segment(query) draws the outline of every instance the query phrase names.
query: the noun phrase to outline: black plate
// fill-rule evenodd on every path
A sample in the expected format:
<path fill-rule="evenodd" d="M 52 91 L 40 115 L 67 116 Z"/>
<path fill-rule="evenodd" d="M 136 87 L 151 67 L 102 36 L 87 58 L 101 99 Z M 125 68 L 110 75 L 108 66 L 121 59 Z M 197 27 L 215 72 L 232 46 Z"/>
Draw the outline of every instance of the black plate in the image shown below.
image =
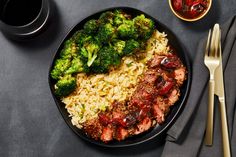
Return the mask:
<path fill-rule="evenodd" d="M 176 36 L 164 25 L 154 18 L 147 14 L 139 10 L 133 8 L 125 7 L 117 7 L 113 8 L 110 8 L 96 13 L 86 18 L 73 27 L 66 36 L 60 45 L 55 55 L 49 70 L 49 84 L 53 97 L 58 108 L 61 114 L 65 121 L 68 125 L 77 135 L 86 140 L 93 143 L 101 146 L 112 147 L 123 147 L 127 146 L 136 145 L 144 142 L 154 138 L 155 137 L 164 135 L 162 133 L 167 130 L 167 129 L 173 122 L 177 117 L 178 114 L 183 106 L 189 91 L 191 79 L 191 70 L 189 60 L 184 50 Z M 187 67 L 188 73 L 187 79 L 181 88 L 181 95 L 179 99 L 172 108 L 165 121 L 163 125 L 159 125 L 147 132 L 143 134 L 125 139 L 126 140 L 120 142 L 116 141 L 109 143 L 104 143 L 100 141 L 96 141 L 86 136 L 86 135 L 82 130 L 77 128 L 77 127 L 72 125 L 71 120 L 69 114 L 65 108 L 65 104 L 60 101 L 60 99 L 55 96 L 54 91 L 54 86 L 55 82 L 50 76 L 50 71 L 51 71 L 55 61 L 59 56 L 59 54 L 63 47 L 63 43 L 73 35 L 77 30 L 82 29 L 85 22 L 91 19 L 98 19 L 102 12 L 107 11 L 112 11 L 116 9 L 121 9 L 127 13 L 133 16 L 133 17 L 138 15 L 143 14 L 154 21 L 157 29 L 161 32 L 165 32 L 169 40 L 169 44 L 174 48 L 186 67 Z"/>

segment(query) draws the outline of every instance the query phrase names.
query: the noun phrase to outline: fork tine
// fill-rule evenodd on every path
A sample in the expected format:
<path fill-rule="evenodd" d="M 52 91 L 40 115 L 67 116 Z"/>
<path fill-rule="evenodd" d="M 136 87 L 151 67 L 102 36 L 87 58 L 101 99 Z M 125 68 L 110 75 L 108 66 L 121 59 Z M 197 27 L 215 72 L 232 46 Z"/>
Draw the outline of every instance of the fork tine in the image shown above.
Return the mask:
<path fill-rule="evenodd" d="M 214 34 L 216 34 L 215 39 L 215 52 L 216 50 L 214 58 L 215 57 L 219 57 L 219 50 L 220 36 L 220 29 L 219 31 L 220 27 L 219 29 L 219 24 L 215 24 L 216 33 Z"/>
<path fill-rule="evenodd" d="M 215 52 L 216 54 L 215 50 L 216 52 L 216 34 L 217 28 L 216 27 L 218 26 L 214 25 L 213 32 L 212 31 L 212 36 L 210 44 L 210 49 L 209 56 L 214 57 L 215 57 Z"/>
<path fill-rule="evenodd" d="M 206 46 L 205 52 L 205 56 L 208 56 L 209 54 L 210 41 L 211 35 L 211 30 L 210 28 L 208 35 Z"/>
<path fill-rule="evenodd" d="M 217 38 L 218 36 L 217 40 L 218 38 L 217 43 L 217 52 L 216 57 L 218 57 L 219 59 L 220 55 L 220 47 L 221 43 L 220 45 L 221 39 L 220 41 L 221 37 L 221 34 L 219 26 L 218 28 L 218 32 L 217 36 L 218 34 Z"/>
<path fill-rule="evenodd" d="M 221 52 L 221 31 L 219 27 L 219 40 L 218 45 L 219 43 L 218 50 L 217 57 L 220 57 L 222 55 Z"/>

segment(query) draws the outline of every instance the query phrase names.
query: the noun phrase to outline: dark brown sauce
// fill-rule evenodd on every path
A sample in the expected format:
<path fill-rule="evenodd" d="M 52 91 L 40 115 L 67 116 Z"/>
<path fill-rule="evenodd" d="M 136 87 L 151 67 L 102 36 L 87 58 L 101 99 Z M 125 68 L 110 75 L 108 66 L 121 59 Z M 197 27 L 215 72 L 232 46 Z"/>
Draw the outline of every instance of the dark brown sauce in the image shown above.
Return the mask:
<path fill-rule="evenodd" d="M 199 17 L 203 14 L 205 13 L 209 6 L 209 1 L 207 0 L 172 0 L 172 4 L 173 8 L 177 13 L 178 14 L 182 17 L 189 19 L 194 19 Z"/>
<path fill-rule="evenodd" d="M 8 0 L 6 2 L 1 10 L 0 16 L 1 20 L 7 24 L 15 26 L 22 26 L 27 24 L 34 20 L 36 18 L 40 11 L 42 3 L 42 0 Z"/>

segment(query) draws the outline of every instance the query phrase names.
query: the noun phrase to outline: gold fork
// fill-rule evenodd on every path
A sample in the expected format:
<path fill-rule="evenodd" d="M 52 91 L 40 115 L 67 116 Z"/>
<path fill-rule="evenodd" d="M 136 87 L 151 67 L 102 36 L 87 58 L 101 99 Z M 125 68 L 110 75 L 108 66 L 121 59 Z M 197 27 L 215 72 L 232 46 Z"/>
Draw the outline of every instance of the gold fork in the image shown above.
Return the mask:
<path fill-rule="evenodd" d="M 215 70 L 220 64 L 220 58 L 219 60 L 220 54 L 218 49 L 219 41 L 219 24 L 215 24 L 212 33 L 210 29 L 209 32 L 206 46 L 205 53 L 204 62 L 207 67 L 208 67 L 210 74 L 209 84 L 208 103 L 208 107 L 207 120 L 205 138 L 205 145 L 211 146 L 213 142 L 213 129 L 214 111 L 214 93 L 215 83 L 214 76 Z"/>

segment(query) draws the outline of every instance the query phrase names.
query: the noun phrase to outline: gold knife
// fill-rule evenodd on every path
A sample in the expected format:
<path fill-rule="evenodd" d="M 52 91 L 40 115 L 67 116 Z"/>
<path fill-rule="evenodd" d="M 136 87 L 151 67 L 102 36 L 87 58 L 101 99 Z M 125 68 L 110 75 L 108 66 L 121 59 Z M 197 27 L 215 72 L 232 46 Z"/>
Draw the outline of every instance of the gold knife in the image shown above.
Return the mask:
<path fill-rule="evenodd" d="M 220 65 L 217 68 L 215 72 L 215 91 L 214 91 L 217 96 L 218 96 L 219 100 L 220 111 L 221 119 L 222 134 L 223 146 L 223 151 L 224 157 L 231 157 L 230 146 L 228 130 L 227 117 L 226 109 L 225 98 L 224 87 L 224 83 L 222 63 L 222 55 L 221 44 L 219 40 L 220 61 Z M 221 34 L 220 35 L 221 37 Z M 220 38 L 219 39 L 220 41 Z"/>

